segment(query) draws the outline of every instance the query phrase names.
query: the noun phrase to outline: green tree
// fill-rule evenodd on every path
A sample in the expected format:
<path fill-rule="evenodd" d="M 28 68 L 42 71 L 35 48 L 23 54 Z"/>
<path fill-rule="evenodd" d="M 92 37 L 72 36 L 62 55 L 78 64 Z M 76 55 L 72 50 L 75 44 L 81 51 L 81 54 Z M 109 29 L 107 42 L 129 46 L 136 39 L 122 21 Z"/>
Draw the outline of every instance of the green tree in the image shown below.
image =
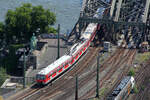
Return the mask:
<path fill-rule="evenodd" d="M 0 68 L 0 86 L 1 86 L 7 77 L 8 77 L 5 69 L 1 67 Z"/>
<path fill-rule="evenodd" d="M 2 47 L 2 43 L 4 39 L 4 24 L 0 22 L 0 44 Z M 0 48 L 1 48 L 1 47 L 0 46 Z"/>
<path fill-rule="evenodd" d="M 31 38 L 32 34 L 33 33 L 38 34 L 36 33 L 37 29 L 40 29 L 38 33 L 45 33 L 49 32 L 49 29 L 54 30 L 50 25 L 52 25 L 56 22 L 56 18 L 55 14 L 48 9 L 49 10 L 45 10 L 42 6 L 32 6 L 31 4 L 27 3 L 28 4 L 23 4 L 22 6 L 17 8 L 13 11 L 14 10 L 8 10 L 7 14 L 6 15 L 6 20 L 5 20 L 7 36 L 9 36 L 8 40 L 15 40 L 20 41 L 20 42 L 24 40 L 25 42 L 30 40 L 29 39 Z"/>

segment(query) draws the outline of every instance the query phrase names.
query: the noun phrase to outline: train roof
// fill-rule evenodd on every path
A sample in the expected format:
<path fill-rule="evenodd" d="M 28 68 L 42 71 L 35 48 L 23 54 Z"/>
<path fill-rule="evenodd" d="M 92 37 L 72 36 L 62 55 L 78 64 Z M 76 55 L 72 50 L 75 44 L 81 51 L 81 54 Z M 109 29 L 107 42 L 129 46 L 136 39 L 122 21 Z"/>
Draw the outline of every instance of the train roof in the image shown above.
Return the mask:
<path fill-rule="evenodd" d="M 94 30 L 97 26 L 98 25 L 94 23 L 90 23 L 87 27 L 85 31 L 82 33 L 81 38 L 89 39 Z"/>
<path fill-rule="evenodd" d="M 121 91 L 127 84 L 130 80 L 132 80 L 133 77 L 128 76 L 124 78 L 117 87 L 117 88 L 114 89 L 111 95 L 112 96 L 117 96 Z"/>
<path fill-rule="evenodd" d="M 89 34 L 93 33 L 94 30 L 97 25 L 98 24 L 92 23 L 90 23 L 87 27 L 84 33 L 85 34 Z"/>
<path fill-rule="evenodd" d="M 81 41 L 73 45 L 71 49 L 70 50 L 70 55 L 75 55 L 73 54 L 77 53 L 78 50 L 84 45 L 87 40 L 83 38 L 82 40 L 81 38 Z"/>
<path fill-rule="evenodd" d="M 54 70 L 56 68 L 62 64 L 70 58 L 70 56 L 66 55 L 65 55 L 61 57 L 60 58 L 49 65 L 45 68 L 41 70 L 38 74 L 46 75 L 50 72 Z"/>

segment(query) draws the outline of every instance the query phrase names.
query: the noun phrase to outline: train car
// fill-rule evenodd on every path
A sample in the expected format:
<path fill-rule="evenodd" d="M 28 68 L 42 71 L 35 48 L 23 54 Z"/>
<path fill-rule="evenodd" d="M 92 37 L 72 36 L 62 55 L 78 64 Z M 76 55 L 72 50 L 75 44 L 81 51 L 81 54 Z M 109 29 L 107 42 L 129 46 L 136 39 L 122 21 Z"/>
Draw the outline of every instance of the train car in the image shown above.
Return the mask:
<path fill-rule="evenodd" d="M 44 84 L 46 84 L 52 80 L 65 70 L 70 66 L 70 62 L 69 64 L 71 57 L 72 56 L 65 55 L 59 58 L 59 59 L 55 61 L 51 64 L 47 66 L 47 67 L 43 69 L 39 72 L 38 73 L 36 76 L 36 79 L 37 83 Z"/>
<path fill-rule="evenodd" d="M 133 88 L 135 84 L 135 80 L 134 77 L 130 76 L 128 76 L 124 78 L 117 87 L 118 88 L 115 88 L 111 94 L 111 96 L 110 94 L 107 98 L 107 100 L 126 100 L 129 95 L 131 92 L 131 91 Z"/>
<path fill-rule="evenodd" d="M 46 67 L 36 74 L 36 82 L 42 84 L 46 84 L 48 83 L 64 72 L 66 70 L 71 67 L 74 63 L 78 61 L 78 60 L 87 50 L 90 45 L 91 41 L 94 39 L 96 32 L 98 24 L 92 23 L 90 23 L 82 34 L 80 38 L 80 42 L 74 44 L 71 48 L 69 53 L 68 54 L 61 57 L 55 61 L 51 64 Z"/>
<path fill-rule="evenodd" d="M 65 55 L 60 58 L 59 59 L 55 61 L 51 64 L 45 68 L 40 71 L 36 76 L 36 79 L 37 83 L 43 84 L 47 84 L 48 83 L 52 80 L 58 76 L 63 72 L 72 66 L 87 50 L 90 45 L 91 40 L 90 42 L 90 40 L 92 37 L 94 33 L 93 31 L 96 29 L 88 28 L 86 29 L 90 32 L 88 33 L 87 31 L 83 33 L 82 38 L 81 37 L 80 42 L 77 43 L 72 46 L 68 55 Z M 88 26 L 92 27 L 91 25 Z M 95 28 L 94 26 L 93 28 Z"/>
<path fill-rule="evenodd" d="M 44 85 L 48 83 L 61 74 L 66 70 L 71 67 L 74 63 L 78 61 L 78 60 L 87 50 L 90 44 L 90 41 L 86 39 L 82 39 L 81 41 L 77 43 L 72 46 L 68 55 L 65 55 L 59 58 L 59 59 L 55 61 L 51 64 L 45 68 L 40 71 L 36 76 L 36 79 L 37 83 L 44 84 Z"/>
<path fill-rule="evenodd" d="M 94 39 L 96 32 L 97 28 L 97 24 L 93 23 L 90 23 L 85 30 L 81 35 L 81 39 L 84 39 L 82 38 L 92 41 Z"/>

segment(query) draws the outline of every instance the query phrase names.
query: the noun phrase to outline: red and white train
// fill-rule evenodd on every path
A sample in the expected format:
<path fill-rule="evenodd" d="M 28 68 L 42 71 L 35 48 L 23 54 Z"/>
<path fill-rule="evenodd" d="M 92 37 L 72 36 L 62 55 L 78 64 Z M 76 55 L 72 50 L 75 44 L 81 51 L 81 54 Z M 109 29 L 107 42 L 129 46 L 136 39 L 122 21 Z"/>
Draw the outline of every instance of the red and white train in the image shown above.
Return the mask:
<path fill-rule="evenodd" d="M 37 73 L 36 78 L 37 83 L 47 84 L 48 83 L 56 77 L 62 73 L 74 64 L 87 50 L 96 33 L 97 28 L 97 24 L 92 24 L 94 23 L 90 24 L 89 24 L 85 31 L 81 36 L 81 41 L 77 43 L 76 43 L 72 46 L 70 50 L 69 55 L 65 55 L 61 57 L 57 60 L 53 62 L 53 63 L 49 65 L 45 68 L 41 70 L 41 71 Z"/>
<path fill-rule="evenodd" d="M 46 84 L 48 83 L 61 74 L 69 68 L 75 63 L 76 63 L 81 56 L 85 53 L 90 45 L 91 41 L 94 39 L 96 32 L 97 29 L 99 29 L 99 24 L 94 23 L 90 23 L 85 30 L 81 35 L 80 39 L 81 41 L 77 43 L 76 43 L 72 46 L 68 55 L 65 55 L 61 57 L 45 68 L 41 70 L 41 71 L 37 73 L 36 77 L 36 81 L 37 83 Z M 94 15 L 94 17 L 101 18 L 105 10 L 105 8 L 100 8 L 97 10 L 97 14 Z"/>

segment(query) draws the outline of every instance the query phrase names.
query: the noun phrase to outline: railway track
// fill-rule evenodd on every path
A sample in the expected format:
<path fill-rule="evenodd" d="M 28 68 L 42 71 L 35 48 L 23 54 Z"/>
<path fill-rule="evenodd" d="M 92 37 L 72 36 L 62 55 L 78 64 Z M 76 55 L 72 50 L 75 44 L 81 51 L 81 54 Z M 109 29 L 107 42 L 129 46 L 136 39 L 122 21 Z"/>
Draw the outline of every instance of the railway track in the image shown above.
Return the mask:
<path fill-rule="evenodd" d="M 114 60 L 110 59 L 112 63 L 111 66 L 112 64 L 111 69 L 106 73 L 110 73 L 106 75 L 100 80 L 101 85 L 100 83 L 100 88 L 102 88 L 102 87 L 108 79 L 110 79 L 112 75 L 116 72 L 119 67 L 127 61 L 132 59 L 131 58 L 130 56 L 135 57 L 132 55 L 135 55 L 136 51 L 134 50 L 129 50 L 124 57 L 124 59 L 122 59 L 123 57 L 123 53 L 126 52 L 122 49 L 121 48 L 119 53 L 119 50 L 117 55 L 116 53 L 116 57 L 118 57 L 117 62 L 114 55 L 113 59 L 114 57 Z M 91 98 L 95 93 L 96 86 L 93 87 L 93 88 L 84 95 L 81 97 L 80 96 L 80 100 L 87 100 L 87 98 Z M 115 83 L 117 84 L 117 81 L 121 79 L 122 78 L 123 78 L 124 73 L 127 73 L 124 71 L 123 71 L 120 76 Z M 129 70 L 129 67 L 124 67 L 124 69 L 126 69 L 127 72 Z M 131 59 L 128 59 L 129 58 Z"/>
<path fill-rule="evenodd" d="M 100 48 L 90 48 L 89 52 L 85 55 L 84 59 L 82 59 L 82 62 L 78 61 L 81 63 L 74 65 L 75 67 L 68 72 L 64 75 L 60 77 L 58 81 L 53 82 L 47 86 L 46 86 L 42 88 L 34 88 L 27 90 L 29 91 L 22 94 L 23 95 L 16 96 L 16 98 L 10 100 L 49 100 L 49 98 L 54 98 L 54 100 L 66 100 L 66 98 L 68 98 L 72 96 L 72 92 L 73 94 L 75 92 L 74 87 L 75 89 L 75 80 L 74 78 L 77 73 L 79 76 L 79 89 L 80 89 L 90 81 L 94 78 L 95 78 L 96 74 L 96 67 L 91 68 L 94 70 L 90 70 L 92 69 L 88 66 L 91 66 L 94 61 L 95 63 L 97 53 L 99 52 Z M 100 72 L 104 71 L 107 67 L 109 63 L 111 67 L 111 69 L 109 71 L 110 74 L 106 75 L 101 81 L 102 81 L 102 85 L 101 86 L 103 85 L 105 81 L 109 79 L 117 69 L 119 67 L 114 67 L 120 63 L 120 64 L 123 63 L 119 61 L 118 58 L 121 59 L 122 59 L 122 56 L 127 56 L 126 60 L 133 57 L 128 57 L 131 53 L 124 55 L 125 51 L 124 49 L 117 49 L 115 53 L 111 56 L 113 57 L 108 58 L 101 67 L 101 68 Z M 94 94 L 95 90 L 95 85 L 92 90 L 94 92 L 90 93 L 88 92 L 83 94 L 87 94 L 90 96 Z M 91 72 L 86 74 L 88 75 L 83 75 L 84 72 L 88 70 L 85 69 L 89 69 L 90 71 L 88 72 Z M 85 97 L 85 95 L 84 95 L 80 97 L 80 99 Z M 96 62 L 95 65 L 96 66 Z"/>
<path fill-rule="evenodd" d="M 55 96 L 62 93 L 63 92 L 59 92 L 60 90 L 62 91 L 62 87 L 67 88 L 69 84 L 70 87 L 73 83 L 74 85 L 74 79 L 73 77 L 77 74 L 78 74 L 84 70 L 87 66 L 87 65 L 91 63 L 92 61 L 96 56 L 100 49 L 101 48 L 88 48 L 90 49 L 88 53 L 85 56 L 83 60 L 81 57 L 82 61 L 83 62 L 78 61 L 81 63 L 74 65 L 75 67 L 68 72 L 61 76 L 61 78 L 55 82 L 53 82 L 47 86 L 46 86 L 42 88 L 38 88 L 38 86 L 36 89 L 36 86 L 19 95 L 12 99 L 11 97 L 11 100 L 43 100 L 47 98 Z"/>
<path fill-rule="evenodd" d="M 134 100 L 145 100 L 145 96 L 147 95 L 146 92 L 148 92 L 149 88 L 149 86 L 145 86 L 148 87 L 143 90 L 142 87 L 143 85 L 144 87 L 143 83 L 144 85 L 145 81 L 147 81 L 145 78 L 150 76 L 149 74 L 150 70 L 149 66 L 150 62 L 149 61 L 145 64 L 142 64 L 139 70 L 136 74 L 135 77 L 135 81 L 137 82 L 136 85 L 137 86 L 139 90 L 138 94 L 137 94 L 134 96 L 133 97 Z"/>
<path fill-rule="evenodd" d="M 71 93 L 74 93 L 74 91 L 72 92 L 71 91 L 75 89 L 73 89 L 74 87 L 74 82 L 75 84 L 74 78 L 76 74 L 80 74 L 86 67 L 88 67 L 87 65 L 91 63 L 91 62 L 96 56 L 100 49 L 98 48 L 92 48 L 89 52 L 84 58 L 81 63 L 80 63 L 74 66 L 77 66 L 69 72 L 62 78 L 59 80 L 58 85 L 56 83 L 56 86 L 54 86 L 52 91 L 48 92 L 36 100 L 45 100 L 50 97 L 54 97 L 50 94 L 58 93 L 56 92 L 60 91 L 65 91 L 65 95 L 64 93 L 63 98 L 61 97 L 61 100 L 63 100 L 64 97 L 64 100 L 65 100 L 65 99 L 69 94 L 69 93 L 73 94 Z M 61 82 L 61 86 L 60 84 Z"/>
<path fill-rule="evenodd" d="M 128 52 L 128 55 L 129 57 L 127 57 L 128 60 L 127 60 L 127 64 L 123 66 L 123 69 L 122 69 L 123 71 L 120 73 L 120 75 L 118 76 L 118 79 L 115 80 L 113 87 L 110 89 L 110 91 L 106 94 L 106 96 L 112 93 L 112 92 L 119 84 L 124 77 L 127 76 L 129 70 L 132 63 L 135 55 L 136 55 L 136 50 L 131 50 Z M 130 56 L 129 56 L 130 55 Z M 105 99 L 106 99 L 106 98 Z"/>

